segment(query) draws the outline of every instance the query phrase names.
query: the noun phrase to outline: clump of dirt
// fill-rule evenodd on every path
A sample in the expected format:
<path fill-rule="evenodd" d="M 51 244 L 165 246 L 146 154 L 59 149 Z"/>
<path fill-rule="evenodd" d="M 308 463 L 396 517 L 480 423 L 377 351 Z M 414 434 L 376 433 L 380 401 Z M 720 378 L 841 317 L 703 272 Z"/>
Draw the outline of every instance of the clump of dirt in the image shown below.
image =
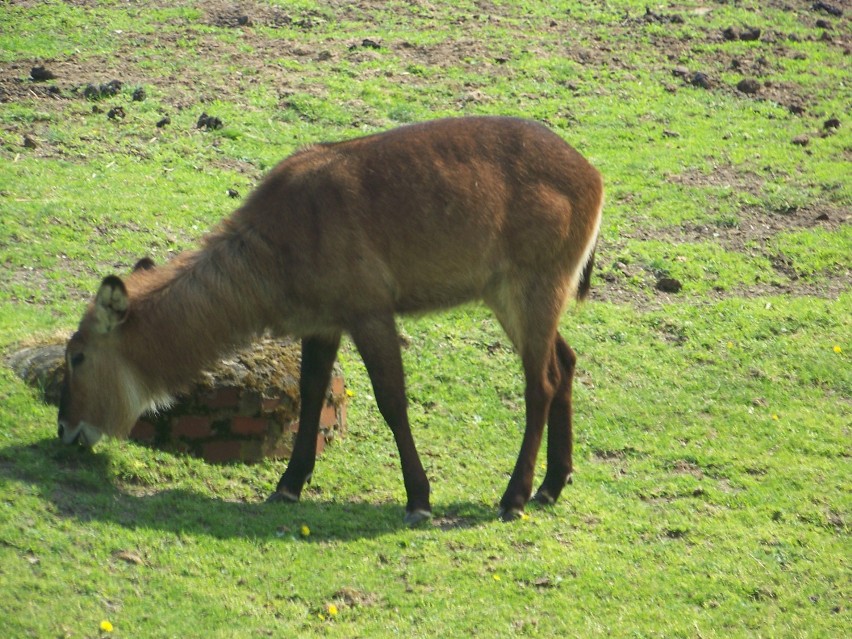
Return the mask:
<path fill-rule="evenodd" d="M 820 1 L 813 3 L 812 7 L 814 11 L 822 11 L 827 13 L 835 17 L 842 17 L 843 12 L 840 8 L 825 2 Z"/>
<path fill-rule="evenodd" d="M 205 22 L 212 26 L 230 28 L 245 28 L 259 26 L 274 28 L 280 28 L 294 25 L 293 17 L 278 7 L 270 7 L 255 3 L 248 6 L 234 6 L 229 3 L 221 5 L 215 2 L 206 3 L 207 13 Z"/>
<path fill-rule="evenodd" d="M 677 279 L 669 277 L 662 277 L 657 280 L 655 287 L 658 291 L 669 293 L 677 293 L 681 291 L 682 287 L 682 283 Z"/>
<path fill-rule="evenodd" d="M 756 41 L 760 39 L 761 35 L 761 29 L 752 27 L 745 27 L 742 31 L 736 27 L 732 26 L 723 30 L 722 34 L 724 39 L 730 41 L 734 41 L 738 40 L 745 41 Z"/>
<path fill-rule="evenodd" d="M 78 89 L 86 99 L 93 100 L 98 100 L 117 95 L 121 90 L 123 86 L 122 82 L 118 80 L 111 80 L 109 82 L 97 85 L 93 84 L 88 84 L 83 87 Z"/>
<path fill-rule="evenodd" d="M 47 69 L 43 66 L 38 66 L 32 68 L 30 72 L 30 78 L 35 82 L 41 82 L 56 79 L 57 76 L 51 71 Z"/>
<path fill-rule="evenodd" d="M 126 116 L 126 112 L 122 106 L 115 106 L 108 111 L 107 116 L 110 120 L 115 120 L 124 119 Z"/>
<path fill-rule="evenodd" d="M 353 44 L 349 47 L 349 51 L 354 51 L 360 48 L 371 49 L 376 50 L 380 50 L 384 48 L 382 44 L 375 40 L 367 38 L 369 39 L 363 39 L 360 44 Z"/>
<path fill-rule="evenodd" d="M 217 130 L 223 128 L 223 123 L 221 119 L 214 116 L 210 116 L 204 111 L 199 118 L 196 124 L 196 128 L 210 130 Z"/>
<path fill-rule="evenodd" d="M 646 6 L 645 10 L 645 14 L 637 20 L 648 24 L 684 24 L 685 20 L 683 16 L 679 14 L 668 14 L 656 13 Z"/>
<path fill-rule="evenodd" d="M 760 91 L 761 85 L 757 80 L 750 78 L 745 78 L 737 84 L 737 89 L 743 93 L 750 95 L 758 93 Z"/>

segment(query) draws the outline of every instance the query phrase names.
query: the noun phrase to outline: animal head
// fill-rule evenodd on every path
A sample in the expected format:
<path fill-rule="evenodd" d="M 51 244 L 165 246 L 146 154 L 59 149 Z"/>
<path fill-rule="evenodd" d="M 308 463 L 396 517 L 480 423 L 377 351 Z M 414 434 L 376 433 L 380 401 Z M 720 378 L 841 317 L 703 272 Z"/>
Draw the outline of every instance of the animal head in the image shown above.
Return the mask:
<path fill-rule="evenodd" d="M 78 328 L 67 344 L 65 357 L 66 371 L 61 393 L 58 417 L 58 434 L 64 443 L 92 446 L 105 434 L 126 438 L 140 414 L 151 404 L 137 372 L 126 358 L 125 345 L 127 324 L 132 312 L 130 299 L 124 281 L 116 276 L 107 276 L 102 282 L 97 294 L 85 313 Z M 137 269 L 149 269 L 154 265 L 146 258 L 137 265 Z"/>

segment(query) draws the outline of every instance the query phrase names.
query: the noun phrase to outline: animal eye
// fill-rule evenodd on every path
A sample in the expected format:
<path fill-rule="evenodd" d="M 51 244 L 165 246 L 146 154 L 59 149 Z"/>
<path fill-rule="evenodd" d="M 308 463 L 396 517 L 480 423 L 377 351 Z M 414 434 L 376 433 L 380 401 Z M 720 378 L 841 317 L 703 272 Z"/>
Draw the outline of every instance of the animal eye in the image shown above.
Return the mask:
<path fill-rule="evenodd" d="M 84 353 L 78 353 L 71 356 L 70 361 L 72 368 L 76 368 L 82 364 L 85 358 Z"/>

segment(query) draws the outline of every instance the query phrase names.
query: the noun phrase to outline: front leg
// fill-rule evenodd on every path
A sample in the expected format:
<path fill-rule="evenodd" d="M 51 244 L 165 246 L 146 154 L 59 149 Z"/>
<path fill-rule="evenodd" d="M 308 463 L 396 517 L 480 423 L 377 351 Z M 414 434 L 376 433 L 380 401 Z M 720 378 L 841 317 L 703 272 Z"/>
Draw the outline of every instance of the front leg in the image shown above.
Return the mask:
<path fill-rule="evenodd" d="M 300 410 L 299 425 L 292 454 L 287 469 L 278 482 L 276 490 L 266 501 L 273 502 L 279 501 L 294 502 L 299 500 L 304 485 L 310 478 L 314 468 L 320 418 L 329 384 L 332 370 L 340 342 L 340 334 L 330 338 L 312 337 L 303 339 L 302 344 L 300 379 Z"/>
<path fill-rule="evenodd" d="M 404 483 L 407 495 L 405 524 L 414 525 L 431 518 L 430 493 L 429 483 L 416 449 L 407 414 L 407 403 L 401 354 L 393 316 L 389 314 L 365 319 L 352 326 L 351 336 L 364 362 L 370 378 L 379 410 L 392 431 L 400 456 Z"/>

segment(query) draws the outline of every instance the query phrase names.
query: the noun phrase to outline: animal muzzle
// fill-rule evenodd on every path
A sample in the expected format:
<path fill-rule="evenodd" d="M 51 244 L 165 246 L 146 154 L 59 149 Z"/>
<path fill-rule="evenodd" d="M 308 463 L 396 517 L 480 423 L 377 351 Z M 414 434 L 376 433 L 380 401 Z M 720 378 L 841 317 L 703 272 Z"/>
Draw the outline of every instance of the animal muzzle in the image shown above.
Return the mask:
<path fill-rule="evenodd" d="M 80 422 L 76 427 L 72 427 L 63 420 L 59 420 L 58 425 L 58 436 L 64 444 L 72 445 L 77 444 L 86 447 L 93 447 L 100 439 L 103 435 L 98 431 L 84 422 Z"/>

